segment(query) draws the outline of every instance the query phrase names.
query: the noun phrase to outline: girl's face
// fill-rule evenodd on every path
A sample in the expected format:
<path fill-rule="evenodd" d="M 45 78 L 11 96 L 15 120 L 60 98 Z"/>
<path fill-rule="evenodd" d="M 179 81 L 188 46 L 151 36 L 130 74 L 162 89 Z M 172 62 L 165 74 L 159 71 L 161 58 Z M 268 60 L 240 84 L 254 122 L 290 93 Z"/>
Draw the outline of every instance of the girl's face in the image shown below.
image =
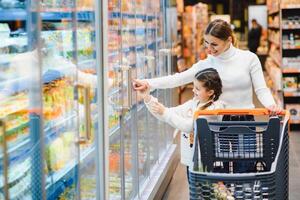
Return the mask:
<path fill-rule="evenodd" d="M 224 52 L 225 51 L 229 48 L 232 41 L 232 38 L 230 37 L 225 41 L 222 40 L 218 38 L 208 34 L 209 35 L 204 35 L 204 43 L 207 50 L 207 53 L 212 55 L 213 56 L 217 56 Z"/>
<path fill-rule="evenodd" d="M 214 90 L 208 90 L 203 86 L 203 82 L 196 80 L 194 80 L 194 85 L 193 89 L 194 97 L 202 103 L 204 103 L 210 100 L 211 96 L 214 94 Z"/>

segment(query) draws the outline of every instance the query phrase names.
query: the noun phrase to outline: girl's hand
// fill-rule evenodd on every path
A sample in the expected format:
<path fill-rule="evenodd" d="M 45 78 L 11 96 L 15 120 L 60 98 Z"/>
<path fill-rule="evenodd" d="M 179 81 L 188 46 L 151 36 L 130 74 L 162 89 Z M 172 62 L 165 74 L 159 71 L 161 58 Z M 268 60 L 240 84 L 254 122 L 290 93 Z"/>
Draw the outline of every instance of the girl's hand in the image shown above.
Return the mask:
<path fill-rule="evenodd" d="M 281 107 L 275 104 L 273 105 L 272 105 L 267 108 L 270 112 L 270 115 L 276 115 L 280 114 L 283 110 Z"/>
<path fill-rule="evenodd" d="M 150 96 L 150 90 L 151 89 L 147 88 L 143 90 L 137 90 L 138 97 L 146 100 L 146 98 Z M 147 103 L 149 101 L 147 98 Z"/>
<path fill-rule="evenodd" d="M 139 91 L 149 89 L 150 87 L 149 83 L 145 80 L 135 79 L 131 82 L 133 82 L 133 86 L 134 90 Z"/>
<path fill-rule="evenodd" d="M 153 105 L 151 107 L 151 111 L 152 109 L 153 113 L 161 115 L 165 114 L 164 113 L 166 108 L 165 107 L 165 106 L 158 102 L 157 102 L 153 103 Z"/>

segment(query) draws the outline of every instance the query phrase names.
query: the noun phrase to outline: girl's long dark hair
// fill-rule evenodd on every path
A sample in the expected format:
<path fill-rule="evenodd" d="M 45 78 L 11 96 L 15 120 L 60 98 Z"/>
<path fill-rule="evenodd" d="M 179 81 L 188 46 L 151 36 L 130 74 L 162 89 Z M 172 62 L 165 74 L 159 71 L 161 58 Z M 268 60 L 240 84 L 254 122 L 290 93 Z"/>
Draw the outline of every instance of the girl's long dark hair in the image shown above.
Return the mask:
<path fill-rule="evenodd" d="M 210 106 L 215 101 L 217 101 L 222 93 L 222 82 L 220 77 L 216 69 L 212 68 L 208 68 L 203 70 L 202 70 L 197 73 L 196 72 L 195 78 L 203 84 L 203 86 L 207 91 L 212 90 L 214 91 L 214 93 L 210 100 L 204 105 L 200 108 L 198 109 L 203 110 Z"/>

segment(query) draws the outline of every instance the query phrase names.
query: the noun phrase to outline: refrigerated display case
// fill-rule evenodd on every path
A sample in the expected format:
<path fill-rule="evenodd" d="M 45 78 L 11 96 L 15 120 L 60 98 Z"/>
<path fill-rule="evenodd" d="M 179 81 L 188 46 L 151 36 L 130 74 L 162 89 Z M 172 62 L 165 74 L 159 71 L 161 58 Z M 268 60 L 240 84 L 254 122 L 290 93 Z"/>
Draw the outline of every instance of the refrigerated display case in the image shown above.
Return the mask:
<path fill-rule="evenodd" d="M 156 120 L 147 110 L 143 102 L 132 89 L 131 82 L 134 78 L 151 78 L 170 74 L 168 54 L 159 52 L 168 52 L 164 27 L 166 2 L 161 0 L 152 1 L 140 0 L 123 1 L 71 0 L 64 1 L 46 0 L 16 0 L 12 1 L 0 1 L 0 141 L 1 145 L 0 156 L 0 199 L 32 199 L 36 200 L 47 199 L 134 199 L 140 197 L 152 177 L 160 173 L 156 170 L 172 141 L 166 125 Z M 170 91 L 156 90 L 151 93 L 160 98 L 161 102 L 170 106 Z"/>
<path fill-rule="evenodd" d="M 171 73 L 167 66 L 170 66 L 168 54 L 160 55 L 160 52 L 165 52 L 168 47 L 166 43 L 167 39 L 164 33 L 165 13 L 166 1 L 149 1 L 141 0 L 121 1 L 107 0 L 108 10 L 107 15 L 104 8 L 104 16 L 107 16 L 107 31 L 104 32 L 104 37 L 107 38 L 107 55 L 107 71 L 107 76 L 104 76 L 108 93 L 106 98 L 108 103 L 108 110 L 111 114 L 108 118 L 115 114 L 116 121 L 113 129 L 110 120 L 107 125 L 109 132 L 109 189 L 108 199 L 133 199 L 140 196 L 151 177 L 157 173 L 154 169 L 159 163 L 168 147 L 172 142 L 172 133 L 167 133 L 167 128 L 165 124 L 156 120 L 147 110 L 143 102 L 131 87 L 131 80 L 135 78 L 141 79 L 150 78 L 167 75 Z M 170 92 L 161 90 L 161 91 L 156 90 L 151 93 L 158 98 L 164 105 L 170 106 L 171 102 L 169 98 Z M 116 83 L 112 88 L 112 83 Z M 105 78 L 108 77 L 107 82 Z"/>
<path fill-rule="evenodd" d="M 0 190 L 3 198 L 12 199 L 97 199 L 97 193 L 96 174 L 98 166 L 96 159 L 95 136 L 100 133 L 98 118 L 100 118 L 99 108 L 101 104 L 96 94 L 101 92 L 96 71 L 96 60 L 95 25 L 95 9 L 93 0 L 64 1 L 39 1 L 12 1 L 8 4 L 1 0 L 0 9 L 0 23 L 6 29 L 6 33 L 1 35 L 1 40 L 5 41 L 1 46 L 1 81 L 1 95 L 0 104 L 2 125 L 4 125 L 4 129 L 2 141 L 6 142 L 8 148 L 1 152 L 1 160 L 5 154 L 8 166 L 0 165 L 1 178 L 6 177 L 8 187 L 4 195 L 5 190 Z M 0 188 L 4 186 L 2 180 Z"/>

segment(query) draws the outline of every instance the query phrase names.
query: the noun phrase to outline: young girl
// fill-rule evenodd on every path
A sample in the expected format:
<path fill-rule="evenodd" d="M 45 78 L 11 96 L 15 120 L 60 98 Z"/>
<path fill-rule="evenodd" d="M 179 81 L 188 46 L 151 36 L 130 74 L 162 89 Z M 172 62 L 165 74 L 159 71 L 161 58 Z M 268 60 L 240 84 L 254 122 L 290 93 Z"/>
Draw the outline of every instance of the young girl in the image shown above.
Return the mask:
<path fill-rule="evenodd" d="M 193 151 L 193 141 L 194 137 L 193 132 L 193 117 L 194 111 L 207 109 L 211 110 L 216 109 L 220 109 L 224 108 L 224 104 L 219 101 L 217 101 L 222 92 L 222 83 L 218 73 L 215 69 L 211 68 L 207 68 L 196 73 L 194 81 L 193 94 L 194 92 L 194 98 L 190 100 L 183 104 L 176 107 L 168 108 L 163 105 L 157 101 L 157 99 L 149 94 L 149 90 L 140 90 L 139 93 L 144 99 L 144 101 L 149 111 L 158 119 L 167 123 L 181 131 L 181 163 L 187 166 L 187 168 L 192 165 Z M 210 116 L 211 121 L 215 117 Z"/>

